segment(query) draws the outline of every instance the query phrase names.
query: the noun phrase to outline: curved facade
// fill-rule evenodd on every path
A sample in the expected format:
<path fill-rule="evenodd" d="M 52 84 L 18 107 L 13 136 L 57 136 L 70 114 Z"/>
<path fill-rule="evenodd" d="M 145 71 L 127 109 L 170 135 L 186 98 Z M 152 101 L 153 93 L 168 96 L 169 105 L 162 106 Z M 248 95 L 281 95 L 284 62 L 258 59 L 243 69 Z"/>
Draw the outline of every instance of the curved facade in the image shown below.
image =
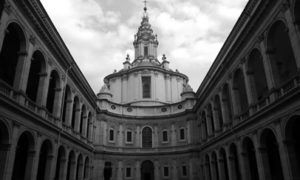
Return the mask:
<path fill-rule="evenodd" d="M 113 180 L 168 180 L 300 180 L 300 136 L 299 131 L 300 113 L 299 94 L 300 80 L 299 76 L 300 62 L 300 2 L 295 0 L 253 0 L 249 1 L 196 93 L 189 87 L 187 75 L 171 70 L 165 55 L 160 61 L 157 57 L 158 38 L 152 31 L 146 9 L 140 26 L 133 40 L 134 58 L 127 57 L 123 64 L 124 68 L 105 77 L 105 84 L 96 96 L 92 90 L 68 50 L 41 4 L 38 0 L 0 0 L 0 169 L 0 180 L 30 179 L 37 180 L 84 180 L 88 179 Z"/>

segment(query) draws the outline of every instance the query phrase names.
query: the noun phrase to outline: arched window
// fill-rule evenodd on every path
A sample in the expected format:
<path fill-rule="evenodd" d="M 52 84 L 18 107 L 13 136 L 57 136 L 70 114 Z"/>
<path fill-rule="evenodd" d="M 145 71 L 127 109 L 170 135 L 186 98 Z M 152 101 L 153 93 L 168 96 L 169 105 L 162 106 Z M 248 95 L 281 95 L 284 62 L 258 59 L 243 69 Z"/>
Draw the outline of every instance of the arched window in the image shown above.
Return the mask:
<path fill-rule="evenodd" d="M 277 86 L 280 86 L 289 80 L 297 74 L 297 67 L 295 58 L 294 54 L 289 37 L 288 33 L 287 28 L 283 22 L 281 21 L 277 21 L 277 22 L 273 24 L 269 31 L 267 41 L 268 42 L 267 46 L 268 50 L 267 51 L 269 55 L 273 72 L 273 75 Z"/>
<path fill-rule="evenodd" d="M 225 117 L 227 122 L 232 122 L 233 113 L 232 112 L 232 104 L 231 97 L 229 93 L 229 88 L 228 84 L 225 84 L 222 89 L 222 101 L 224 106 L 223 108 L 225 112 L 226 113 L 224 113 L 226 117 Z"/>
<path fill-rule="evenodd" d="M 84 128 L 85 123 L 86 125 L 86 108 L 84 104 L 81 109 L 80 125 L 79 130 L 80 130 L 80 134 L 83 134 Z"/>
<path fill-rule="evenodd" d="M 109 132 L 109 141 L 113 142 L 114 140 L 114 129 L 110 129 Z"/>
<path fill-rule="evenodd" d="M 143 76 L 142 79 L 142 84 L 143 98 L 151 98 L 151 77 L 147 76 Z"/>
<path fill-rule="evenodd" d="M 70 113 L 72 112 L 68 112 L 68 108 L 67 108 L 69 104 L 69 102 L 70 104 L 72 100 L 71 97 L 71 91 L 69 86 L 67 85 L 66 84 L 64 95 L 63 108 L 63 112 L 62 116 L 63 120 L 63 123 L 66 123 L 68 116 L 67 114 Z"/>
<path fill-rule="evenodd" d="M 245 112 L 248 108 L 248 101 L 246 89 L 245 84 L 244 77 L 243 73 L 241 69 L 239 69 L 234 73 L 233 82 L 233 89 L 236 97 L 235 98 L 236 103 L 239 111 L 238 113 L 240 114 Z"/>
<path fill-rule="evenodd" d="M 78 113 L 76 113 L 79 107 L 79 100 L 77 96 L 75 96 L 73 101 L 72 116 L 71 125 L 72 129 L 75 129 L 75 122 L 77 118 L 76 119 L 76 114 Z"/>
<path fill-rule="evenodd" d="M 30 66 L 28 79 L 26 91 L 26 96 L 27 94 L 28 98 L 35 102 L 36 102 L 38 94 L 38 93 L 41 89 L 39 91 L 39 88 L 42 88 L 38 85 L 43 82 L 41 82 L 41 78 L 42 73 L 45 73 L 45 60 L 43 54 L 39 51 L 35 51 L 32 56 Z"/>
<path fill-rule="evenodd" d="M 263 59 L 261 53 L 256 49 L 255 49 L 250 53 L 249 58 L 247 64 L 247 74 L 248 74 L 251 85 L 255 88 L 252 89 L 256 91 L 252 93 L 255 95 L 254 96 L 256 102 L 264 98 L 268 93 L 268 89 L 266 77 L 264 68 Z"/>
<path fill-rule="evenodd" d="M 147 148 L 151 148 L 152 146 L 152 129 L 149 127 L 144 127 L 142 131 L 142 147 Z"/>
<path fill-rule="evenodd" d="M 216 115 L 215 119 L 216 117 L 216 120 L 218 120 L 220 128 L 222 129 L 223 127 L 223 119 L 221 105 L 220 99 L 219 95 L 216 95 L 214 101 L 214 110 Z"/>
<path fill-rule="evenodd" d="M 59 76 L 57 72 L 53 70 L 50 75 L 49 84 L 47 99 L 47 103 L 46 106 L 47 110 L 51 113 L 55 113 L 54 111 L 55 105 L 56 107 L 58 102 L 59 96 L 60 80 Z"/>
<path fill-rule="evenodd" d="M 0 79 L 9 85 L 13 87 L 16 73 L 17 66 L 20 59 L 23 58 L 26 53 L 25 48 L 26 50 L 25 36 L 21 28 L 15 23 L 11 23 L 7 28 L 5 32 L 6 33 L 4 39 L 2 47 L 0 54 Z"/>

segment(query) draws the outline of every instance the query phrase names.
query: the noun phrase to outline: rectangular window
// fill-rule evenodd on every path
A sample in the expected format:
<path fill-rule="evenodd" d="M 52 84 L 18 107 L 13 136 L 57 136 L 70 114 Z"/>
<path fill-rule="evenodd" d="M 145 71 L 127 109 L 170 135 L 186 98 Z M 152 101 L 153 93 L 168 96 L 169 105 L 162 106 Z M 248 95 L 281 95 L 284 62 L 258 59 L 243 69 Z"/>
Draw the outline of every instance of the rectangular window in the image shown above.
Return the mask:
<path fill-rule="evenodd" d="M 126 169 L 126 177 L 131 177 L 131 169 L 132 168 L 128 167 Z"/>
<path fill-rule="evenodd" d="M 184 129 L 180 129 L 180 140 L 184 140 L 185 138 L 185 133 Z"/>
<path fill-rule="evenodd" d="M 109 139 L 110 141 L 114 141 L 114 130 L 110 129 L 112 130 L 109 130 Z"/>
<path fill-rule="evenodd" d="M 150 98 L 151 96 L 151 77 L 147 76 L 143 76 L 142 79 L 142 84 L 143 98 Z"/>
<path fill-rule="evenodd" d="M 126 141 L 128 142 L 132 142 L 132 132 L 131 131 L 127 131 L 126 136 L 127 136 Z"/>
<path fill-rule="evenodd" d="M 148 47 L 146 45 L 144 48 L 144 56 L 148 56 Z"/>
<path fill-rule="evenodd" d="M 169 175 L 169 167 L 164 167 L 163 169 L 163 173 L 164 177 L 168 177 Z"/>
<path fill-rule="evenodd" d="M 187 167 L 186 166 L 182 166 L 182 176 L 187 176 Z"/>
<path fill-rule="evenodd" d="M 163 131 L 163 142 L 167 142 L 168 140 L 168 132 L 167 131 Z"/>

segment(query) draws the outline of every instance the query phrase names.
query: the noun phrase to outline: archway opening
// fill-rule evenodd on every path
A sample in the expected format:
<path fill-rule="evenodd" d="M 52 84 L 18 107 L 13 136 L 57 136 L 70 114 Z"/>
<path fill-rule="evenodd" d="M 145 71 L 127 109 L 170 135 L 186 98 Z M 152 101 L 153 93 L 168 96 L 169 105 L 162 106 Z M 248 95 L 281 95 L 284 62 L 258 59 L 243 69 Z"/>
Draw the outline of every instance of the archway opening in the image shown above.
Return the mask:
<path fill-rule="evenodd" d="M 50 75 L 49 84 L 47 99 L 47 103 L 46 106 L 47 110 L 51 113 L 54 113 L 54 106 L 57 105 L 58 98 L 58 94 L 60 85 L 60 81 L 58 73 L 56 71 L 52 71 Z"/>
<path fill-rule="evenodd" d="M 147 160 L 143 162 L 141 166 L 141 180 L 154 180 L 154 167 L 153 163 L 149 160 Z"/>
<path fill-rule="evenodd" d="M 244 77 L 243 73 L 241 69 L 239 69 L 234 73 L 233 82 L 233 89 L 235 93 L 236 97 L 235 100 L 239 109 L 238 108 L 239 112 L 238 113 L 240 114 L 245 112 L 248 108 L 248 101 L 246 89 L 245 84 Z"/>
<path fill-rule="evenodd" d="M 229 175 L 227 161 L 226 151 L 223 149 L 221 149 L 220 152 L 220 165 L 221 173 L 224 178 L 223 179 L 225 180 L 229 180 Z"/>
<path fill-rule="evenodd" d="M 300 179 L 300 133 L 299 129 L 300 125 L 300 116 L 296 116 L 289 119 L 285 129 L 286 141 L 287 142 L 286 145 L 288 152 L 290 163 L 294 179 Z"/>
<path fill-rule="evenodd" d="M 31 133 L 24 132 L 20 137 L 17 144 L 15 158 L 13 170 L 12 179 L 15 180 L 21 180 L 27 178 L 30 173 L 30 167 L 29 167 L 31 164 L 28 159 L 30 151 L 31 150 L 33 149 L 33 137 L 29 134 Z"/>
<path fill-rule="evenodd" d="M 152 129 L 149 127 L 144 127 L 142 131 L 142 147 L 145 148 L 151 148 L 152 146 Z"/>
<path fill-rule="evenodd" d="M 81 154 L 78 156 L 77 162 L 76 175 L 76 179 L 82 179 L 83 177 L 83 158 Z"/>
<path fill-rule="evenodd" d="M 254 86 L 255 93 L 254 91 L 255 98 L 254 96 L 256 102 L 257 102 L 264 98 L 268 93 L 268 89 L 266 77 L 264 68 L 263 59 L 261 54 L 259 50 L 255 49 L 250 53 L 247 66 L 248 67 L 247 72 L 248 75 L 252 86 Z"/>
<path fill-rule="evenodd" d="M 248 176 L 250 180 L 255 180 L 259 179 L 257 165 L 256 157 L 255 153 L 255 149 L 252 140 L 248 138 L 246 138 L 243 143 L 243 147 L 245 162 L 247 176 Z"/>
<path fill-rule="evenodd" d="M 209 156 L 207 155 L 206 154 L 205 161 L 205 179 L 210 180 L 212 179 L 211 171 L 210 160 Z"/>
<path fill-rule="evenodd" d="M 38 167 L 37 179 L 39 180 L 43 180 L 48 178 L 48 176 L 50 176 L 49 172 L 51 164 L 52 158 L 51 159 L 52 151 L 52 146 L 50 141 L 49 140 L 45 140 L 42 144 L 40 151 Z"/>
<path fill-rule="evenodd" d="M 229 152 L 230 150 L 229 155 L 229 160 L 231 165 L 231 169 L 232 175 L 233 176 L 232 180 L 238 180 L 242 179 L 241 176 L 240 168 L 239 165 L 239 161 L 237 151 L 236 145 L 234 144 L 233 143 L 230 147 Z"/>
<path fill-rule="evenodd" d="M 213 170 L 215 171 L 213 171 L 215 178 L 215 180 L 219 180 L 219 176 L 218 165 L 217 156 L 215 152 L 213 152 L 212 157 Z"/>
<path fill-rule="evenodd" d="M 5 124 L 0 121 L 0 153 L 1 161 L 6 162 L 7 154 L 9 150 L 8 148 L 7 148 L 9 144 L 8 145 L 9 141 L 9 132 Z M 0 179 L 1 179 L 4 173 L 5 165 L 5 163 L 0 163 Z"/>
<path fill-rule="evenodd" d="M 84 179 L 88 179 L 90 175 L 90 171 L 89 173 L 90 169 L 89 163 L 89 159 L 90 158 L 86 157 L 84 165 L 84 174 L 83 172 Z"/>
<path fill-rule="evenodd" d="M 105 162 L 104 170 L 103 174 L 104 176 L 104 180 L 110 180 L 112 176 L 112 163 L 110 162 Z"/>
<path fill-rule="evenodd" d="M 30 99 L 35 102 L 36 102 L 38 93 L 39 83 L 41 83 L 40 81 L 41 73 L 45 70 L 44 63 L 44 57 L 41 52 L 37 51 L 33 54 L 31 61 L 29 72 L 28 83 L 27 82 L 26 94 L 28 97 Z"/>
<path fill-rule="evenodd" d="M 273 70 L 274 79 L 278 87 L 285 83 L 292 78 L 297 74 L 297 67 L 295 58 L 293 50 L 291 44 L 287 28 L 283 22 L 281 21 L 277 21 L 277 22 L 273 24 L 269 31 L 267 40 L 268 44 L 268 53 L 271 61 L 271 65 Z"/>
<path fill-rule="evenodd" d="M 75 179 L 75 174 L 74 174 L 76 169 L 74 168 L 76 168 L 75 165 L 76 161 L 75 158 L 75 154 L 72 150 L 69 154 L 68 160 L 67 175 L 66 179 L 68 180 L 72 180 Z"/>
<path fill-rule="evenodd" d="M 268 129 L 263 132 L 261 138 L 261 143 L 262 147 L 265 151 L 262 152 L 263 162 L 264 166 L 266 169 L 266 178 L 272 180 L 279 180 L 284 179 L 282 169 L 280 157 L 279 153 L 278 144 L 276 138 L 274 134 L 271 130 Z"/>
<path fill-rule="evenodd" d="M 0 54 L 0 79 L 7 83 L 9 85 L 13 87 L 15 78 L 16 71 L 19 59 L 25 54 L 25 37 L 23 32 L 21 28 L 15 23 L 11 23 L 7 28 L 5 32 L 5 36 Z"/>
<path fill-rule="evenodd" d="M 55 180 L 63 179 L 63 175 L 66 164 L 66 153 L 64 148 L 62 147 L 64 146 L 60 146 L 58 151 L 57 162 L 56 167 Z"/>

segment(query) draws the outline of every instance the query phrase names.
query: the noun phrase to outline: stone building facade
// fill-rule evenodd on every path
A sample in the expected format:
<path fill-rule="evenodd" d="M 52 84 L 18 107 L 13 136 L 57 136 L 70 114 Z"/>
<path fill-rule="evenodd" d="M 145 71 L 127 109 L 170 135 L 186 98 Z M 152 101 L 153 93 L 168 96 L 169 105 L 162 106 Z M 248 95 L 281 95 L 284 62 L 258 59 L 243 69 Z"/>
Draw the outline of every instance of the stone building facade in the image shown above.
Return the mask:
<path fill-rule="evenodd" d="M 300 132 L 299 90 L 300 82 L 299 74 L 300 64 L 300 0 L 250 0 L 238 20 L 196 93 L 188 86 L 188 77 L 180 72 L 171 70 L 165 55 L 159 61 L 157 57 L 158 39 L 152 30 L 146 8 L 141 23 L 133 42 L 135 55 L 132 61 L 127 56 L 123 69 L 105 77 L 105 84 L 97 95 L 92 90 L 66 47 L 39 0 L 6 0 L 0 2 L 0 179 L 41 179 L 69 180 L 78 179 L 123 180 L 162 180 L 166 179 L 179 180 L 295 180 L 300 179 Z"/>

